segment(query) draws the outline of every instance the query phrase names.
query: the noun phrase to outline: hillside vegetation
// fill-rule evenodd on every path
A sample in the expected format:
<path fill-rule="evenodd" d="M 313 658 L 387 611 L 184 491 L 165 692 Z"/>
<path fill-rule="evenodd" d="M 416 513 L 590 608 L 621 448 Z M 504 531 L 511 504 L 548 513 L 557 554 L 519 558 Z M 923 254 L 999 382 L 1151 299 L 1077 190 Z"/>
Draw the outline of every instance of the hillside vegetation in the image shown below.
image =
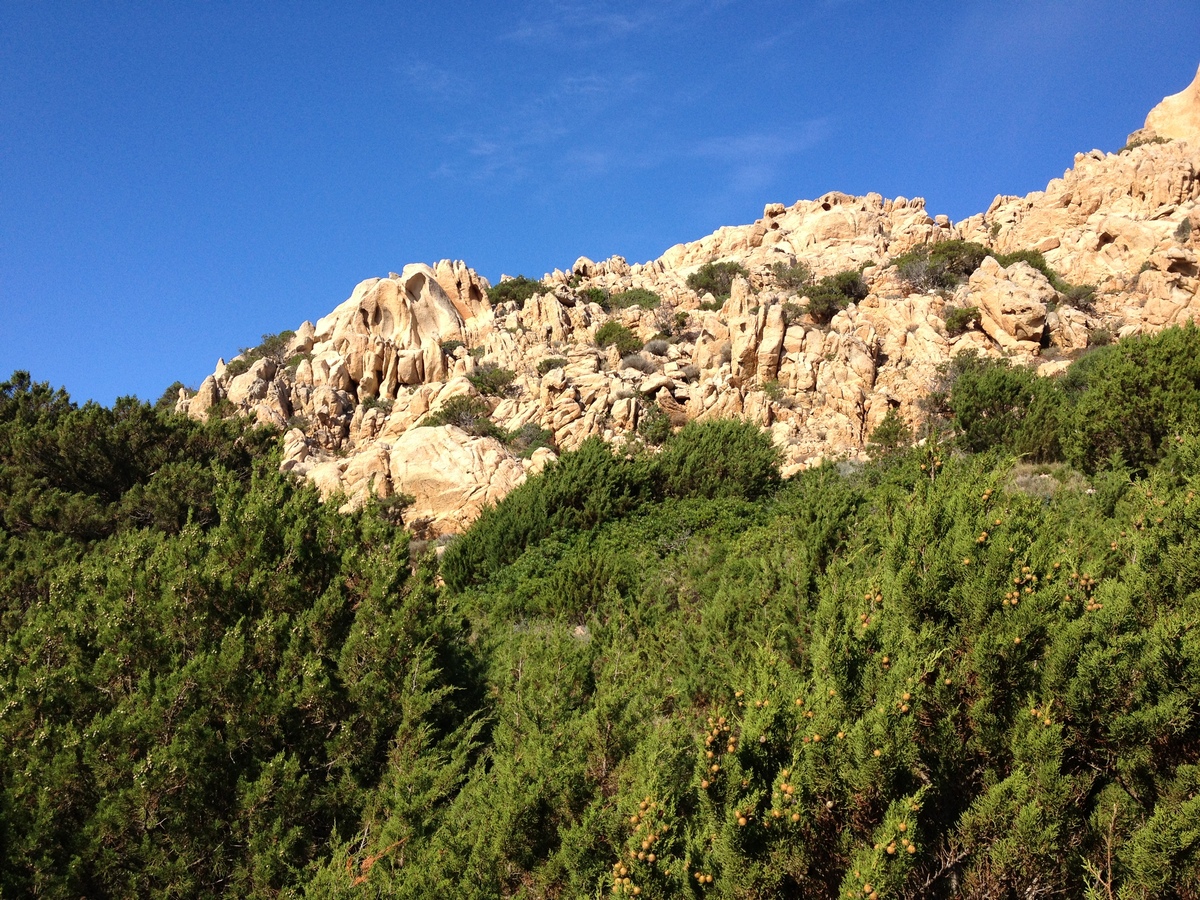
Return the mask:
<path fill-rule="evenodd" d="M 776 451 L 758 427 L 729 421 L 687 425 L 654 453 L 586 441 L 490 509 L 442 555 L 417 554 L 378 504 L 347 514 L 279 470 L 274 433 L 191 421 L 131 400 L 83 408 L 19 372 L 0 391 L 0 895 L 9 896 L 894 898 L 1200 897 L 1200 367 L 1200 332 L 1189 326 L 1091 351 L 1054 382 L 1004 362 L 963 355 L 944 371 L 944 391 L 928 398 L 923 445 L 912 448 L 895 420 L 870 465 L 825 465 L 781 481 Z"/>

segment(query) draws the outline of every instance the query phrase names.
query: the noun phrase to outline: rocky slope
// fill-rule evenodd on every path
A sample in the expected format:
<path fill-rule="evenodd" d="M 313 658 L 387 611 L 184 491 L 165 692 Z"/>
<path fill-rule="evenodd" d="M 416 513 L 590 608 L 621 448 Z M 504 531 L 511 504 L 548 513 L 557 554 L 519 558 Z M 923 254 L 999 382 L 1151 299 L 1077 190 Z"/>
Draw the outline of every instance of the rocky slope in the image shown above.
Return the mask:
<path fill-rule="evenodd" d="M 964 349 L 1006 356 L 1052 375 L 1097 340 L 1155 330 L 1193 318 L 1200 309 L 1197 245 L 1200 218 L 1200 72 L 1191 87 L 1157 106 L 1123 152 L 1077 154 L 1074 166 L 1042 190 L 1024 197 L 998 196 L 986 211 L 957 223 L 927 213 L 923 200 L 830 193 L 816 200 L 766 205 L 762 219 L 671 248 L 655 261 L 631 265 L 619 257 L 597 262 L 584 258 L 543 278 L 544 290 L 522 302 L 489 303 L 489 283 L 461 262 L 407 265 L 401 273 L 364 281 L 326 317 L 300 326 L 281 353 L 219 365 L 195 393 L 181 392 L 178 408 L 194 416 L 238 412 L 287 428 L 284 468 L 311 479 L 327 495 L 344 494 L 353 505 L 370 494 L 412 496 L 406 519 L 434 535 L 458 531 L 554 454 L 544 447 L 525 459 L 494 437 L 473 435 L 454 425 L 423 425 L 454 397 L 478 396 L 478 374 L 494 366 L 516 373 L 503 396 L 484 396 L 495 424 L 512 433 L 531 423 L 549 431 L 559 449 L 572 449 L 594 434 L 614 443 L 635 439 L 640 420 L 664 414 L 674 427 L 693 419 L 737 416 L 769 429 L 791 472 L 827 457 L 859 455 L 869 434 L 893 407 L 914 427 L 922 420 L 918 400 L 938 384 L 940 366 Z M 918 246 L 951 239 L 974 241 L 1002 254 L 1036 249 L 1066 283 L 1095 285 L 1094 307 L 1078 309 L 1041 273 L 1022 261 L 1003 267 L 990 257 L 955 289 L 920 291 L 888 261 Z M 782 286 L 775 267 L 803 263 L 818 277 L 860 267 L 869 293 L 822 325 L 803 314 L 805 290 Z M 710 261 L 735 261 L 748 271 L 721 306 L 687 287 L 688 276 Z M 606 310 L 588 299 L 595 287 L 610 294 L 641 287 L 661 297 L 659 308 Z M 614 318 L 647 344 L 635 360 L 596 343 L 597 330 Z M 949 310 L 977 307 L 979 326 L 953 336 L 945 326 Z"/>

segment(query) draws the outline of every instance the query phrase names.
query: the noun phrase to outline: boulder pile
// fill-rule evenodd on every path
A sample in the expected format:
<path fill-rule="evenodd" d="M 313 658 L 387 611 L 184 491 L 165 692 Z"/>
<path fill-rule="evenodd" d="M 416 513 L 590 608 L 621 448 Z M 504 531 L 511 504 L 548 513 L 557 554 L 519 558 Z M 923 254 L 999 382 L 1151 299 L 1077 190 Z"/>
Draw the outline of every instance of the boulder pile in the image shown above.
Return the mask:
<path fill-rule="evenodd" d="M 1200 233 L 1200 73 L 1191 88 L 1160 103 L 1121 153 L 1080 153 L 1069 171 L 1026 197 L 998 196 L 986 211 L 957 223 L 927 213 L 924 200 L 834 193 L 788 206 L 772 202 L 754 224 L 726 227 L 645 263 L 579 258 L 569 269 L 550 272 L 528 298 L 492 303 L 489 282 L 461 262 L 406 265 L 400 273 L 363 281 L 328 316 L 299 326 L 279 353 L 220 362 L 195 392 L 181 392 L 177 408 L 193 416 L 241 413 L 286 430 L 285 467 L 348 503 L 406 495 L 406 517 L 434 535 L 458 531 L 562 449 L 573 449 L 592 436 L 617 444 L 644 439 L 647 423 L 737 416 L 768 429 L 785 458 L 785 474 L 832 457 L 855 457 L 891 408 L 918 429 L 924 417 L 919 401 L 938 385 L 946 362 L 964 350 L 1007 357 L 1053 375 L 1094 342 L 1164 328 L 1200 313 L 1197 243 Z M 1057 282 L 1024 260 L 1002 264 L 991 255 L 957 285 L 923 289 L 890 263 L 903 253 L 949 240 L 972 241 L 1002 257 L 1022 251 L 1039 252 Z M 816 281 L 849 270 L 859 271 L 867 292 L 823 322 L 805 312 Z M 727 298 L 690 288 L 689 277 L 713 261 L 741 266 Z M 624 326 L 641 351 L 598 342 L 598 332 L 611 321 Z M 624 307 L 607 299 L 635 289 L 654 293 L 658 302 Z M 947 315 L 974 308 L 977 326 L 947 330 Z M 546 438 L 531 453 L 512 437 L 533 432 Z M 486 429 L 460 415 L 469 406 L 491 420 Z M 807 269 L 813 279 L 798 284 L 786 274 Z M 1064 293 L 1063 285 L 1091 285 L 1095 292 Z"/>

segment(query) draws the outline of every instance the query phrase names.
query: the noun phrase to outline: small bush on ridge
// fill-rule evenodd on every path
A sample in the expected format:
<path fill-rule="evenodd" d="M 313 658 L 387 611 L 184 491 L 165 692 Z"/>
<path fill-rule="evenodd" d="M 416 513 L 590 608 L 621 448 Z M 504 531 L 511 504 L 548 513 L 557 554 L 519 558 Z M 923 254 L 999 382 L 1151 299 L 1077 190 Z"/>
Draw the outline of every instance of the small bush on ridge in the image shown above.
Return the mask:
<path fill-rule="evenodd" d="M 772 265 L 771 270 L 779 287 L 785 290 L 796 292 L 801 292 L 814 282 L 814 277 L 812 271 L 805 263 L 799 261 L 791 265 L 780 262 Z"/>
<path fill-rule="evenodd" d="M 974 306 L 958 307 L 947 310 L 945 318 L 945 328 L 948 335 L 957 336 L 978 325 L 981 318 L 980 310 Z"/>
<path fill-rule="evenodd" d="M 522 275 L 502 281 L 488 290 L 488 299 L 492 306 L 511 301 L 522 303 L 534 295 L 546 292 L 547 288 L 541 281 L 530 279 Z"/>
<path fill-rule="evenodd" d="M 688 276 L 686 281 L 687 287 L 699 294 L 711 293 L 719 301 L 730 297 L 733 280 L 738 276 L 749 278 L 749 273 L 745 268 L 735 262 L 709 262 L 700 267 L 697 271 Z"/>
<path fill-rule="evenodd" d="M 595 303 L 603 307 L 607 305 L 609 296 L 608 292 L 598 287 L 591 287 L 581 289 L 577 291 L 577 297 L 586 303 Z"/>
<path fill-rule="evenodd" d="M 817 325 L 827 325 L 836 314 L 850 303 L 864 299 L 869 294 L 869 289 L 863 281 L 859 270 L 848 270 L 823 278 L 807 291 L 808 302 L 806 311 Z"/>
<path fill-rule="evenodd" d="M 645 374 L 650 374 L 656 370 L 655 364 L 640 354 L 636 353 L 625 356 L 622 360 L 622 369 L 633 369 L 641 372 Z"/>
<path fill-rule="evenodd" d="M 492 363 L 482 363 L 477 368 L 476 372 L 468 376 L 468 379 L 479 392 L 487 396 L 508 396 L 512 391 L 512 384 L 516 376 L 512 370 L 500 367 Z"/>
<path fill-rule="evenodd" d="M 611 295 L 606 302 L 601 305 L 610 310 L 623 309 L 637 306 L 646 310 L 658 308 L 662 300 L 657 293 L 643 288 L 634 288 Z"/>
<path fill-rule="evenodd" d="M 600 347 L 615 345 L 622 357 L 642 350 L 642 344 L 628 328 L 616 320 L 609 320 L 596 331 L 596 344 Z"/>

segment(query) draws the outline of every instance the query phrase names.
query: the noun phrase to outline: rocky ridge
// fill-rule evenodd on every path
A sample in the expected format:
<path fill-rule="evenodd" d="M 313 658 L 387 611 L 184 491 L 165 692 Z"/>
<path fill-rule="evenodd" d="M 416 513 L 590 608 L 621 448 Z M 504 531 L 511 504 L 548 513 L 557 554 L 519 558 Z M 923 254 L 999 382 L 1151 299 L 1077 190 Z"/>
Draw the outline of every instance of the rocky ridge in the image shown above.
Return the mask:
<path fill-rule="evenodd" d="M 494 436 L 478 436 L 456 426 L 423 424 L 457 396 L 485 401 L 497 426 L 511 433 L 533 424 L 548 431 L 559 448 L 571 450 L 593 435 L 614 443 L 636 440 L 639 422 L 663 414 L 674 427 L 695 419 L 739 417 L 766 427 L 784 454 L 786 474 L 832 456 L 857 456 L 890 408 L 918 427 L 923 416 L 918 401 L 939 384 L 941 366 L 964 349 L 1009 358 L 1055 375 L 1092 342 L 1165 328 L 1200 313 L 1197 243 L 1200 219 L 1200 72 L 1191 87 L 1158 105 L 1121 153 L 1080 153 L 1064 176 L 1026 197 L 998 196 L 986 211 L 957 223 L 927 213 L 924 200 L 832 193 L 788 206 L 768 203 L 761 219 L 673 247 L 649 263 L 579 258 L 569 269 L 545 275 L 540 291 L 523 302 L 490 303 L 488 282 L 462 262 L 408 265 L 399 273 L 364 281 L 326 317 L 300 326 L 279 354 L 219 364 L 196 392 L 181 391 L 177 409 L 195 417 L 238 412 L 286 429 L 284 468 L 313 481 L 324 494 L 358 505 L 370 494 L 412 497 L 405 520 L 432 535 L 456 532 L 554 456 L 546 447 L 524 459 Z M 1095 285 L 1093 303 L 1074 305 L 1040 272 L 1020 260 L 1005 267 L 989 256 L 964 283 L 950 289 L 918 291 L 888 261 L 917 247 L 955 238 L 979 243 L 1001 254 L 1035 249 L 1067 283 Z M 776 268 L 804 264 L 818 277 L 858 268 L 870 293 L 821 324 L 802 314 L 806 290 L 785 287 Z M 736 262 L 746 270 L 722 304 L 687 287 L 688 276 L 711 261 Z M 635 359 L 597 344 L 597 330 L 616 319 L 646 345 Z M 659 307 L 608 310 L 588 298 L 640 288 L 660 296 Z M 495 366 L 515 374 L 500 395 L 480 394 L 480 375 Z M 979 327 L 952 335 L 945 325 L 950 311 L 976 307 Z"/>

